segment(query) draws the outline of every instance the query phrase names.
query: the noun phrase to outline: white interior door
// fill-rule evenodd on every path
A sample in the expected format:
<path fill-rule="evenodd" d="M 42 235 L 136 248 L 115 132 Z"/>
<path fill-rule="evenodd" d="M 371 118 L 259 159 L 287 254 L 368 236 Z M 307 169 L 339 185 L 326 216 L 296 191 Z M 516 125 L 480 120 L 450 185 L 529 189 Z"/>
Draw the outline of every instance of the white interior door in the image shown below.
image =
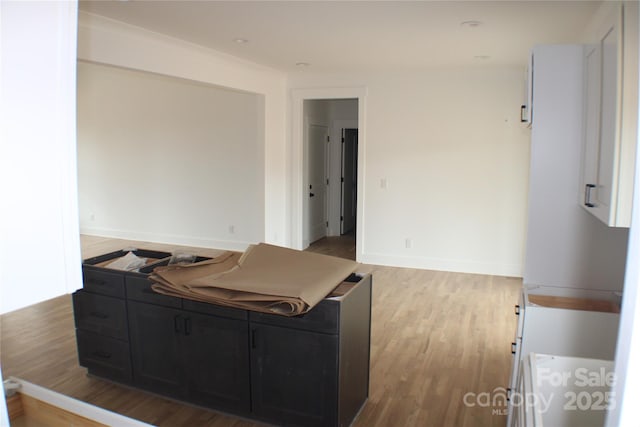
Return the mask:
<path fill-rule="evenodd" d="M 327 235 L 327 157 L 328 127 L 319 125 L 309 125 L 308 154 L 308 170 L 309 182 L 305 195 L 308 199 L 308 232 L 308 242 L 311 243 Z"/>

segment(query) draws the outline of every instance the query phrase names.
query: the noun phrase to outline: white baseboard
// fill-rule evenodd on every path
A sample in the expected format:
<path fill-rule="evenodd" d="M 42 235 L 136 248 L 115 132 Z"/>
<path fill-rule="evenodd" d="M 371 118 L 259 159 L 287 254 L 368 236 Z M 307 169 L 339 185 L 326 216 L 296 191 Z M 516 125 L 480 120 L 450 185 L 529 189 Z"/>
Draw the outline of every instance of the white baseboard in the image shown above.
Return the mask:
<path fill-rule="evenodd" d="M 507 264 L 487 263 L 470 260 L 447 259 L 423 257 L 390 255 L 364 252 L 359 262 L 366 264 L 444 271 L 512 277 L 522 277 L 523 269 L 523 264 Z M 234 241 L 190 236 L 171 235 L 98 228 L 81 227 L 81 234 L 166 244 L 170 244 L 238 251 L 244 251 L 249 245 L 257 242 Z M 307 247 L 310 242 L 305 242 Z"/>
<path fill-rule="evenodd" d="M 490 275 L 510 277 L 522 277 L 523 266 L 520 264 L 502 264 L 486 263 L 468 260 L 457 260 L 421 257 L 417 257 L 390 255 L 370 253 L 365 252 L 362 256 L 361 263 L 388 266 L 453 272 Z"/>

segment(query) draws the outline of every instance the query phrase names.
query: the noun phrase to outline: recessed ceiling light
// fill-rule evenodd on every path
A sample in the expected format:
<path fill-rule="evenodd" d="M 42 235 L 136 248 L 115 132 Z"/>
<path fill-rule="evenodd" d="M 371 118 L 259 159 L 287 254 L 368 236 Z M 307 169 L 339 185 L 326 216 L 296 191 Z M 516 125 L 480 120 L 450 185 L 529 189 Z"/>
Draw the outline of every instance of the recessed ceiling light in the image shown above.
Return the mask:
<path fill-rule="evenodd" d="M 234 41 L 235 43 L 240 44 L 244 44 L 248 43 L 249 40 L 244 38 L 235 38 Z"/>
<path fill-rule="evenodd" d="M 296 67 L 305 68 L 310 66 L 310 64 L 306 62 L 298 62 L 294 65 L 298 66 Z"/>
<path fill-rule="evenodd" d="M 480 21 L 474 20 L 470 20 L 468 21 L 464 21 L 459 24 L 463 27 L 470 28 L 476 28 L 484 24 Z"/>

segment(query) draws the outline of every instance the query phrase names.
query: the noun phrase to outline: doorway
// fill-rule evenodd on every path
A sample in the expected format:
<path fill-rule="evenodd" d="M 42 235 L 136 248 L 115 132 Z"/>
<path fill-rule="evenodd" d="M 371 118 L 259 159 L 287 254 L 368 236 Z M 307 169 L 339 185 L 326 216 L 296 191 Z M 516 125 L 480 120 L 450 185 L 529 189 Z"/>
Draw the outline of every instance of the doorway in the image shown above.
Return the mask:
<path fill-rule="evenodd" d="M 363 195 L 365 190 L 364 175 L 364 163 L 366 143 L 365 123 L 366 87 L 349 88 L 299 89 L 292 90 L 292 127 L 291 158 L 290 235 L 291 247 L 298 249 L 306 249 L 311 242 L 307 238 L 308 204 L 310 196 L 308 164 L 309 160 L 308 137 L 309 124 L 328 125 L 330 138 L 327 150 L 327 172 L 328 176 L 327 203 L 326 239 L 341 238 L 341 223 L 340 219 L 342 190 L 341 191 L 342 158 L 341 135 L 342 129 L 358 129 L 358 140 L 357 151 L 354 155 L 357 159 L 358 166 L 355 170 L 355 187 L 356 191 L 355 206 L 355 223 L 353 228 L 355 236 L 355 260 L 361 261 L 366 236 L 361 232 L 364 228 Z M 351 103 L 356 114 L 345 116 L 341 107 Z M 335 102 L 335 108 L 326 110 L 315 108 L 321 106 L 328 106 Z"/>
<path fill-rule="evenodd" d="M 303 236 L 302 249 L 309 248 L 323 253 L 356 260 L 357 197 L 358 175 L 358 99 L 321 99 L 319 100 L 304 100 L 303 107 L 304 136 L 303 147 Z"/>

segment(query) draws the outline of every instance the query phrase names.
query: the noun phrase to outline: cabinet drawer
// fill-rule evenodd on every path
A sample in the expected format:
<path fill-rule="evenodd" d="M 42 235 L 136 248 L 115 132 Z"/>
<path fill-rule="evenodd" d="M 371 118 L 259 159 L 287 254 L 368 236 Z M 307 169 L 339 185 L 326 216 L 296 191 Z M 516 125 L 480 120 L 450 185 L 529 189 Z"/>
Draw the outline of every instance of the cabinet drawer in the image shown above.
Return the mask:
<path fill-rule="evenodd" d="M 81 366 L 88 368 L 90 373 L 100 376 L 115 380 L 121 380 L 129 383 L 132 379 L 129 345 L 125 342 L 78 329 L 76 330 L 79 362 Z"/>
<path fill-rule="evenodd" d="M 298 316 L 292 317 L 256 312 L 249 312 L 249 318 L 251 322 L 261 323 L 290 328 L 335 334 L 338 333 L 339 325 L 340 302 L 338 301 L 325 299 L 319 303 L 310 311 L 304 314 Z"/>
<path fill-rule="evenodd" d="M 160 294 L 153 291 L 151 287 L 152 283 L 146 276 L 142 275 L 137 276 L 127 275 L 125 278 L 125 282 L 127 299 L 169 307 L 178 308 L 182 308 L 182 299 L 180 298 Z"/>
<path fill-rule="evenodd" d="M 128 333 L 126 307 L 125 300 L 94 294 L 81 290 L 73 293 L 73 302 L 75 323 L 77 328 L 83 330 L 122 340 L 128 341 Z"/>
<path fill-rule="evenodd" d="M 87 266 L 83 266 L 83 288 L 88 291 L 109 296 L 124 298 L 125 294 L 124 287 L 124 274 L 119 272 L 106 271 L 95 267 Z"/>

